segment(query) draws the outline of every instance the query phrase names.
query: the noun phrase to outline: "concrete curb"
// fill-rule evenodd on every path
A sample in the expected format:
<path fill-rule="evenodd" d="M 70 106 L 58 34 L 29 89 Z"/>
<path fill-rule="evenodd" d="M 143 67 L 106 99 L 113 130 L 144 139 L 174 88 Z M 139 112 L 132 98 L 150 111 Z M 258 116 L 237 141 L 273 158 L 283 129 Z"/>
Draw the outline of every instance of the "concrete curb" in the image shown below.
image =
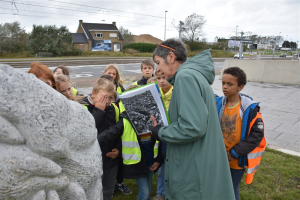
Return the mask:
<path fill-rule="evenodd" d="M 267 145 L 268 148 L 278 151 L 291 155 L 300 157 L 300 152 L 293 151 L 291 150 L 285 149 L 271 145 Z"/>

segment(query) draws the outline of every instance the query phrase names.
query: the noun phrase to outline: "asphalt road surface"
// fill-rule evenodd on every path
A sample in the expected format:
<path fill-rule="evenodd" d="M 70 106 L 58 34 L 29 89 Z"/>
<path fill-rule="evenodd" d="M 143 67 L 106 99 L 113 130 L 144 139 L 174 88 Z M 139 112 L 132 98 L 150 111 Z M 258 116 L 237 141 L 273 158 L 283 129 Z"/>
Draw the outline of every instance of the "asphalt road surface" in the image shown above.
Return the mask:
<path fill-rule="evenodd" d="M 70 70 L 70 76 L 73 83 L 75 87 L 91 87 L 94 82 L 102 75 L 107 64 L 103 65 L 85 65 L 71 66 L 67 66 Z M 141 76 L 140 63 L 131 63 L 127 64 L 119 64 L 117 65 L 122 78 L 132 82 L 141 78 Z M 223 62 L 214 62 L 215 66 L 216 73 L 220 72 L 223 66 Z M 19 70 L 21 70 L 25 72 L 29 72 L 27 71 L 31 68 L 19 68 Z M 52 71 L 58 66 L 52 66 L 54 67 L 49 67 Z"/>

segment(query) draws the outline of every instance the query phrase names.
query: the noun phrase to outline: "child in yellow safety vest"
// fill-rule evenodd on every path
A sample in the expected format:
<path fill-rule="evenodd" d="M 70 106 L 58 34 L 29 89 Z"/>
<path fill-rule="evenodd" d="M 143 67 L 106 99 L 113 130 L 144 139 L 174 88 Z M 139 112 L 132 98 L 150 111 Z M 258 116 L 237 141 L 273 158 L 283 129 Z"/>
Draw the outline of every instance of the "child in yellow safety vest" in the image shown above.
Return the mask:
<path fill-rule="evenodd" d="M 124 178 L 131 179 L 135 179 L 137 183 L 139 191 L 138 199 L 150 199 L 151 188 L 153 172 L 157 170 L 163 161 L 162 154 L 159 147 L 156 143 L 154 138 L 152 137 L 151 133 L 140 135 L 137 134 L 132 126 L 129 118 L 121 101 L 119 104 L 120 112 L 120 118 L 119 122 L 115 125 L 104 131 L 98 135 L 98 140 L 101 145 L 105 145 L 109 143 L 114 139 L 121 138 L 122 142 L 123 171 Z M 156 156 L 154 152 L 158 147 L 158 155 Z"/>
<path fill-rule="evenodd" d="M 119 71 L 117 66 L 113 64 L 108 64 L 110 65 L 107 65 L 103 73 L 103 75 L 110 75 L 113 79 L 116 85 L 116 92 L 120 93 L 119 94 L 125 91 L 124 86 L 123 88 L 122 82 L 121 80 Z"/>
<path fill-rule="evenodd" d="M 169 105 L 171 100 L 173 90 L 173 86 L 168 82 L 163 73 L 158 73 L 156 70 L 155 75 L 156 81 L 159 87 L 167 110 L 169 109 Z M 157 192 L 156 190 L 157 195 L 152 199 L 154 200 L 163 200 L 165 192 L 164 191 L 164 184 L 165 180 L 164 178 L 165 164 L 163 163 L 159 169 L 158 171 L 157 186 Z M 160 142 L 163 159 L 165 159 L 166 155 L 167 142 Z"/>
<path fill-rule="evenodd" d="M 145 59 L 147 60 L 142 61 L 141 66 L 141 70 L 143 77 L 139 80 L 133 83 L 132 85 L 146 85 L 149 78 L 153 77 L 154 67 L 154 62 L 149 59 Z"/>
<path fill-rule="evenodd" d="M 62 65 L 60 65 L 53 71 L 54 77 L 55 77 L 59 75 L 65 75 L 69 80 L 70 82 L 70 73 L 68 68 Z M 74 87 L 71 87 L 71 90 L 74 97 L 79 95 L 78 93 L 78 89 L 77 91 Z"/>

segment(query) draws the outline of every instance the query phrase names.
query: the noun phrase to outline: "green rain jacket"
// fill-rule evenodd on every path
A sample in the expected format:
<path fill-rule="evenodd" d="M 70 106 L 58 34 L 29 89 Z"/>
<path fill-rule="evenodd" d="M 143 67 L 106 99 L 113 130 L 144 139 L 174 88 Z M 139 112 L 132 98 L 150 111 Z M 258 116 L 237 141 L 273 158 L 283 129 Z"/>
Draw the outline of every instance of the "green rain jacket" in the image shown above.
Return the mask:
<path fill-rule="evenodd" d="M 167 150 L 165 164 L 165 200 L 202 200 L 235 199 L 227 156 L 218 117 L 214 94 L 210 85 L 213 83 L 215 75 L 214 64 L 209 50 L 206 50 L 189 59 L 179 67 L 175 75 L 168 80 L 174 87 L 168 113 L 169 114 L 171 125 L 159 128 L 158 135 L 161 141 L 167 142 Z"/>

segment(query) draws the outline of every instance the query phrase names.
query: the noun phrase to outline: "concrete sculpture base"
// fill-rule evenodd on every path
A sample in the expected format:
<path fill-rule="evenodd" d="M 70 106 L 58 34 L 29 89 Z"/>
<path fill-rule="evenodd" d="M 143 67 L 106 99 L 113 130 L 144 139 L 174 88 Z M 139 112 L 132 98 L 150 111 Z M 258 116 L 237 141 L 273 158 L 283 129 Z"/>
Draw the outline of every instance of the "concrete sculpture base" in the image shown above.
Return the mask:
<path fill-rule="evenodd" d="M 0 65 L 0 178 L 0 199 L 37 200 L 102 200 L 102 184 L 101 180 L 102 172 L 102 164 L 101 151 L 97 139 L 97 132 L 94 119 L 90 113 L 81 105 L 73 101 L 70 101 L 61 94 L 53 89 L 49 86 L 38 79 L 32 74 L 27 74 L 19 70 L 6 65 Z"/>

